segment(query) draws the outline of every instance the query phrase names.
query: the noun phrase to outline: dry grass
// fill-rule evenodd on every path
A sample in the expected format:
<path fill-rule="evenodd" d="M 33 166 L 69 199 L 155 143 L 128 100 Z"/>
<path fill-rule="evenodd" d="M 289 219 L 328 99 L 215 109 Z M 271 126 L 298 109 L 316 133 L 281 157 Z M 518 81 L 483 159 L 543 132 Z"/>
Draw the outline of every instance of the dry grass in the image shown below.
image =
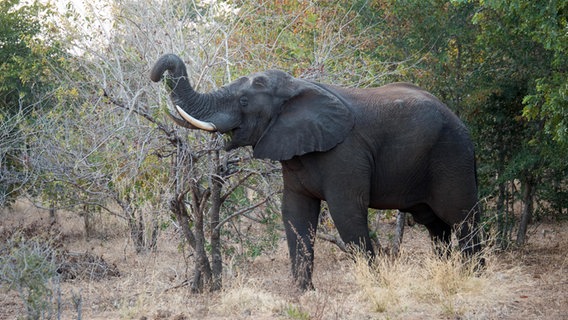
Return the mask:
<path fill-rule="evenodd" d="M 171 229 L 160 234 L 158 251 L 144 255 L 136 255 L 129 240 L 119 235 L 125 234 L 121 224 L 106 223 L 105 235 L 87 242 L 81 236 L 80 218 L 73 214 L 66 214 L 59 227 L 67 234 L 65 246 L 71 251 L 92 253 L 117 266 L 121 276 L 98 281 L 78 280 L 62 282 L 63 319 L 75 319 L 76 315 L 70 298 L 74 295 L 82 297 L 83 319 L 369 319 L 568 319 L 568 278 L 566 253 L 568 249 L 568 223 L 541 226 L 524 249 L 506 253 L 486 252 L 487 269 L 479 275 L 463 263 L 457 254 L 445 260 L 433 255 L 427 233 L 421 228 L 407 228 L 402 254 L 399 259 L 380 258 L 371 265 L 359 258 L 354 261 L 331 244 L 317 241 L 314 281 L 317 290 L 304 293 L 297 290 L 292 283 L 284 237 L 276 250 L 246 262 L 225 258 L 224 289 L 220 292 L 194 295 L 183 284 L 189 269 L 178 247 L 178 235 Z M 0 213 L 3 229 L 45 219 L 45 213 L 27 208 L 26 210 Z M 0 319 L 13 319 L 22 313 L 21 306 L 13 292 L 0 290 Z M 384 233 L 388 233 L 391 226 L 386 223 Z"/>
<path fill-rule="evenodd" d="M 476 272 L 473 264 L 464 264 L 461 255 L 457 252 L 444 259 L 440 259 L 437 255 L 430 253 L 417 256 L 409 252 L 402 252 L 401 257 L 397 259 L 383 258 L 369 266 L 365 259 L 357 259 L 355 268 L 357 283 L 361 290 L 359 298 L 368 302 L 369 311 L 380 314 L 386 318 L 398 318 L 403 319 L 411 316 L 418 318 L 427 317 L 458 319 L 487 319 L 488 313 L 494 312 L 499 305 L 508 303 L 514 299 L 515 283 L 527 281 L 527 276 L 522 274 L 518 269 L 496 270 L 495 256 L 485 255 L 490 261 L 490 268 L 482 272 Z M 508 279 L 515 281 L 502 281 Z"/>
<path fill-rule="evenodd" d="M 254 280 L 248 280 L 243 277 L 239 277 L 232 280 L 228 287 L 220 295 L 219 300 L 218 311 L 221 315 L 228 316 L 235 316 L 240 315 L 245 317 L 254 314 L 257 316 L 269 316 L 281 313 L 286 309 L 286 301 L 283 299 L 266 290 Z"/>

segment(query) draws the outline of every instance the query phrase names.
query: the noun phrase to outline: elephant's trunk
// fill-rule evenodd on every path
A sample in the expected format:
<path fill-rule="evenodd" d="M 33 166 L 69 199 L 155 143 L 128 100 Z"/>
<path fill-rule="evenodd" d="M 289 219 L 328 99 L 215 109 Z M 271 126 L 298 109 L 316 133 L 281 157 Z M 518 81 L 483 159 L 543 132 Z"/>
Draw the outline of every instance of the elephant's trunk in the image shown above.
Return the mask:
<path fill-rule="evenodd" d="M 167 70 L 168 74 L 165 78 L 166 84 L 171 91 L 170 94 L 172 101 L 176 107 L 176 109 L 183 119 L 189 123 L 189 127 L 193 127 L 209 131 L 217 131 L 217 126 L 212 122 L 215 117 L 215 113 L 216 97 L 212 94 L 202 94 L 195 91 L 190 84 L 185 65 L 179 57 L 173 54 L 168 54 L 161 57 L 155 64 L 151 71 L 150 77 L 152 81 L 157 82 L 161 80 Z"/>

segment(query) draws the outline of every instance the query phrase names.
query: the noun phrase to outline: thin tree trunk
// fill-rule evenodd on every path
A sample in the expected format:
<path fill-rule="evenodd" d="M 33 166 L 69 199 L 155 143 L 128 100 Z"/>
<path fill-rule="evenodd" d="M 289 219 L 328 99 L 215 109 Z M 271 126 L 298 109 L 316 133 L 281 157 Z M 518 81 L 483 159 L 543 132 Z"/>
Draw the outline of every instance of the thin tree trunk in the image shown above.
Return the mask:
<path fill-rule="evenodd" d="M 195 264 L 195 265 L 193 277 L 191 284 L 191 292 L 194 293 L 199 293 L 202 291 L 203 285 L 203 280 L 201 271 L 200 267 L 198 263 Z"/>
<path fill-rule="evenodd" d="M 159 230 L 159 224 L 157 219 L 156 216 L 152 216 L 152 229 L 149 246 L 149 249 L 153 251 L 154 252 L 156 252 L 157 248 L 157 242 Z"/>
<path fill-rule="evenodd" d="M 183 193 L 171 201 L 170 206 L 170 210 L 175 214 L 176 218 L 179 223 L 183 233 L 191 248 L 195 250 L 196 244 L 195 236 L 191 230 L 190 225 L 190 221 L 186 206 L 183 200 Z"/>
<path fill-rule="evenodd" d="M 194 213 L 195 219 L 195 243 L 196 265 L 194 279 L 198 278 L 201 281 L 197 284 L 199 286 L 197 291 L 192 287 L 193 292 L 200 292 L 203 290 L 203 286 L 211 283 L 212 275 L 211 266 L 205 248 L 204 219 L 204 212 L 205 208 L 201 205 L 201 199 L 199 197 L 199 192 L 194 189 L 198 186 L 192 186 L 193 190 L 192 191 L 194 206 L 196 208 L 200 208 Z"/>
<path fill-rule="evenodd" d="M 52 204 L 51 205 L 49 209 L 49 214 L 50 226 L 53 226 L 56 222 L 57 224 L 57 218 L 55 206 L 56 205 Z"/>
<path fill-rule="evenodd" d="M 176 140 L 177 151 L 177 155 L 172 166 L 172 174 L 175 178 L 175 198 L 170 201 L 170 209 L 175 215 L 186 239 L 195 252 L 195 266 L 193 270 L 191 285 L 191 292 L 196 293 L 202 292 L 204 285 L 211 283 L 212 273 L 211 268 L 205 248 L 204 217 L 208 195 L 204 192 L 200 192 L 199 187 L 196 182 L 187 181 L 187 176 L 192 174 L 186 170 L 192 168 L 191 158 L 192 156 L 187 147 L 181 139 Z M 191 195 L 191 208 L 193 215 L 193 220 L 191 220 L 184 199 L 189 192 Z"/>
<path fill-rule="evenodd" d="M 136 253 L 143 253 L 144 249 L 143 220 L 141 215 L 138 219 L 136 213 L 136 209 L 132 209 L 131 204 L 131 199 L 127 196 L 125 202 L 119 202 L 128 219 L 128 224 L 131 236 L 133 242 L 135 247 Z"/>
<path fill-rule="evenodd" d="M 136 252 L 137 253 L 141 253 L 144 251 L 144 247 L 143 232 L 140 228 L 140 223 L 138 223 L 135 213 L 136 213 L 135 210 L 129 210 L 129 212 L 127 212 L 128 218 L 128 223 L 131 235 L 132 240 L 133 240 Z"/>
<path fill-rule="evenodd" d="M 506 186 L 505 182 L 500 182 L 498 189 L 497 210 L 497 243 L 500 248 L 504 249 L 508 246 L 509 240 L 508 236 L 507 205 L 506 201 L 507 193 Z"/>
<path fill-rule="evenodd" d="M 173 199 L 170 202 L 170 209 L 174 214 L 181 227 L 183 233 L 191 248 L 195 250 L 196 246 L 195 236 L 192 231 L 190 225 L 190 217 L 184 200 L 188 192 L 186 179 L 189 174 L 185 171 L 192 166 L 189 160 L 191 156 L 189 150 L 187 150 L 186 146 L 181 139 L 175 139 L 177 150 L 176 156 L 173 159 L 171 174 L 174 178 L 174 182 L 175 190 Z"/>
<path fill-rule="evenodd" d="M 134 209 L 133 214 L 135 218 L 138 223 L 137 230 L 137 241 L 141 251 L 139 252 L 144 252 L 148 249 L 146 241 L 146 237 L 144 217 L 141 211 L 135 210 Z"/>
<path fill-rule="evenodd" d="M 526 241 L 526 234 L 528 226 L 532 218 L 533 209 L 534 191 L 534 183 L 532 178 L 528 177 L 524 183 L 523 194 L 522 193 L 523 208 L 517 236 L 516 244 L 521 247 Z"/>
<path fill-rule="evenodd" d="M 400 252 L 400 248 L 403 238 L 404 233 L 404 229 L 406 222 L 406 213 L 401 211 L 399 211 L 397 215 L 396 224 L 396 228 L 395 235 L 393 240 L 392 253 L 393 256 L 398 256 Z"/>
<path fill-rule="evenodd" d="M 93 229 L 92 222 L 91 217 L 92 219 L 92 215 L 87 205 L 83 205 L 83 219 L 85 230 L 85 240 L 88 242 L 91 238 L 93 234 L 92 233 Z"/>
<path fill-rule="evenodd" d="M 222 286 L 222 258 L 221 251 L 220 228 L 216 228 L 220 221 L 221 199 L 221 192 L 223 184 L 223 180 L 219 176 L 214 175 L 211 180 L 211 203 L 210 219 L 211 236 L 210 234 L 211 246 L 212 272 L 212 279 L 211 290 L 214 291 L 220 290 Z M 216 167 L 219 167 L 219 150 L 214 153 L 215 158 L 213 162 Z"/>

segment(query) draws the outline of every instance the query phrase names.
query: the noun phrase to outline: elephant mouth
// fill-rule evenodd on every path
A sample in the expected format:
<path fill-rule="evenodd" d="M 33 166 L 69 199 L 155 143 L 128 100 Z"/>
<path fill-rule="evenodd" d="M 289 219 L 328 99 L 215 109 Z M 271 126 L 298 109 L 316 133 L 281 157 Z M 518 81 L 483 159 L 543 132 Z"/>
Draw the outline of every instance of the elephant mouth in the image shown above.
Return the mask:
<path fill-rule="evenodd" d="M 240 144 L 236 142 L 235 138 L 235 130 L 225 132 L 226 140 L 225 150 L 228 151 L 236 149 L 241 146 L 240 145 Z"/>
<path fill-rule="evenodd" d="M 247 146 L 252 146 L 254 150 L 254 148 L 256 143 L 249 133 L 248 129 L 238 126 L 231 130 L 224 133 L 227 138 L 227 143 L 225 147 L 227 151 L 235 149 L 240 147 Z"/>

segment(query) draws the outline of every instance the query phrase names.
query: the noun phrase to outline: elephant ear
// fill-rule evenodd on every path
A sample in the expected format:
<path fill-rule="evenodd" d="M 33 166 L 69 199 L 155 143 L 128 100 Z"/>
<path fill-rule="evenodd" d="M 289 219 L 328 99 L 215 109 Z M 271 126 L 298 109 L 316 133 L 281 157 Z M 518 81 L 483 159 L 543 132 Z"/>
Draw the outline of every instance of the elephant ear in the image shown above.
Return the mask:
<path fill-rule="evenodd" d="M 288 160 L 295 156 L 298 156 L 313 152 L 324 152 L 331 149 L 343 141 L 354 126 L 354 119 L 351 109 L 335 95 L 316 84 L 302 80 L 294 79 L 296 86 L 294 93 L 283 105 L 280 113 L 267 129 L 254 147 L 254 157 L 259 158 L 266 158 L 279 161 Z"/>

